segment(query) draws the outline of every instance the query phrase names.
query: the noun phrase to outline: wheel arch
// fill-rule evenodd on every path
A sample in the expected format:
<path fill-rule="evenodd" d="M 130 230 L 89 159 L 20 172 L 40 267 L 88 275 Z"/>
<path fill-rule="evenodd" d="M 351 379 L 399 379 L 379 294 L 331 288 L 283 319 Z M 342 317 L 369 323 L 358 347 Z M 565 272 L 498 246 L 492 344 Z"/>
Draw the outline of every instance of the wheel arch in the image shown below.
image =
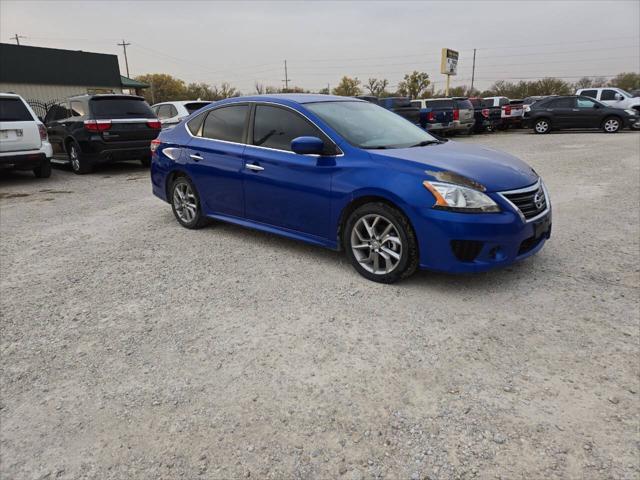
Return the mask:
<path fill-rule="evenodd" d="M 397 210 L 407 218 L 409 224 L 413 231 L 414 236 L 417 238 L 416 231 L 410 216 L 400 203 L 403 203 L 386 192 L 374 191 L 376 192 L 364 192 L 353 196 L 351 200 L 346 204 L 340 213 L 338 219 L 336 235 L 337 235 L 337 249 L 342 251 L 344 247 L 342 240 L 343 232 L 348 218 L 355 210 L 364 205 L 370 203 L 383 203 Z"/>
<path fill-rule="evenodd" d="M 180 177 L 187 177 L 191 180 L 188 174 L 184 170 L 178 169 L 174 169 L 166 175 L 165 184 L 164 189 L 165 187 L 165 194 L 168 202 L 171 197 L 170 192 L 171 186 L 176 179 Z"/>

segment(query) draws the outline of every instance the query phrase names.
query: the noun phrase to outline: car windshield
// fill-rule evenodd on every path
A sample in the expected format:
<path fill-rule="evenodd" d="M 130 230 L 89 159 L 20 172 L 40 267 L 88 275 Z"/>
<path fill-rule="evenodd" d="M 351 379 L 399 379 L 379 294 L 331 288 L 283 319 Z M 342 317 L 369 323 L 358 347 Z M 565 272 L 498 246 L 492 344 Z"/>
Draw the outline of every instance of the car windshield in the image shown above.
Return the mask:
<path fill-rule="evenodd" d="M 305 107 L 323 120 L 340 135 L 351 144 L 357 147 L 367 149 L 381 149 L 404 148 L 423 144 L 440 143 L 433 136 L 396 114 L 379 106 L 367 102 L 355 101 L 339 101 L 335 102 L 322 102 L 304 105 Z"/>

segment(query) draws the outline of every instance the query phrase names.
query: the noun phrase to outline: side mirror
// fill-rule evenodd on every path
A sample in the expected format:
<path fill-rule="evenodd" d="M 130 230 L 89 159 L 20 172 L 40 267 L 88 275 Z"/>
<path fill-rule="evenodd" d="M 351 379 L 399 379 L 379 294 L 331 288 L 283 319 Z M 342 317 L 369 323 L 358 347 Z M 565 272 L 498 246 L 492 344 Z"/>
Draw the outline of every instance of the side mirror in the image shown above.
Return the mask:
<path fill-rule="evenodd" d="M 308 155 L 312 154 L 321 155 L 324 149 L 324 142 L 320 138 L 311 136 L 303 136 L 295 138 L 291 141 L 291 150 L 295 153 L 303 155 Z"/>
<path fill-rule="evenodd" d="M 601 108 L 601 105 L 596 103 L 594 103 L 593 108 L 597 109 Z"/>
<path fill-rule="evenodd" d="M 623 100 L 623 96 L 619 93 L 617 93 L 615 94 L 615 98 L 618 102 L 619 101 Z"/>

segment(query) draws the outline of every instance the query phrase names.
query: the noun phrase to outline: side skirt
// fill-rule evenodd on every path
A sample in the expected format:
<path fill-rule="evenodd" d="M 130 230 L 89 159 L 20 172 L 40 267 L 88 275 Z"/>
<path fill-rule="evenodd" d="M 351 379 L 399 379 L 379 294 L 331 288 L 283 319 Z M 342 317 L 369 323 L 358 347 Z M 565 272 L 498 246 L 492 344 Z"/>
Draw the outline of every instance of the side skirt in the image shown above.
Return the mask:
<path fill-rule="evenodd" d="M 301 241 L 334 250 L 338 250 L 337 241 L 329 241 L 328 239 L 280 227 L 278 227 L 233 216 L 218 214 L 208 214 L 207 217 L 218 220 L 257 230 L 266 232 L 282 236 L 288 238 Z"/>

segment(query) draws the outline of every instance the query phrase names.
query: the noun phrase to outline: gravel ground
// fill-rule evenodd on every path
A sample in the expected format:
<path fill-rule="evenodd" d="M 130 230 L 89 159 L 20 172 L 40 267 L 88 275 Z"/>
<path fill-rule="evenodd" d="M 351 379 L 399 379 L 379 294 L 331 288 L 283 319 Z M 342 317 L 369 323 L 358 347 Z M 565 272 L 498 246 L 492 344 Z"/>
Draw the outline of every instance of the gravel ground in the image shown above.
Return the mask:
<path fill-rule="evenodd" d="M 50 180 L 38 180 L 24 172 L 0 176 L 1 286 L 0 476 L 7 479 L 271 479 L 565 479 L 634 479 L 640 476 L 640 347 L 639 341 L 640 227 L 640 134 L 557 133 L 541 137 L 523 132 L 506 132 L 459 139 L 508 151 L 526 160 L 546 179 L 554 206 L 554 234 L 540 254 L 507 269 L 473 276 L 454 276 L 423 272 L 393 287 L 372 283 L 359 277 L 341 254 L 223 223 L 195 232 L 178 227 L 168 206 L 151 195 L 148 173 L 136 164 L 118 164 L 84 177 L 56 168 Z"/>

